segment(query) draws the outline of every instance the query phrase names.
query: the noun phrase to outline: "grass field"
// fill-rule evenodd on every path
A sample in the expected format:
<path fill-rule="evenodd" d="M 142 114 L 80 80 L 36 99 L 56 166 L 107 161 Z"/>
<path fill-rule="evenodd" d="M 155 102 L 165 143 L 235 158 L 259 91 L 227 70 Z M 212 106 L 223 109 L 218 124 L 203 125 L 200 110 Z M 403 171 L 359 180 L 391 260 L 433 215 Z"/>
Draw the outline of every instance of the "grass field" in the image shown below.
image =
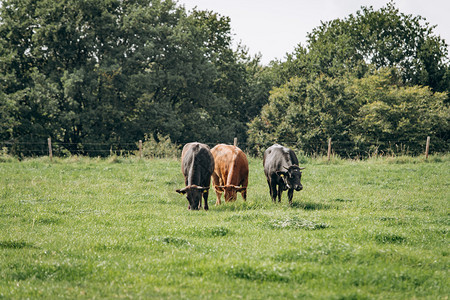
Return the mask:
<path fill-rule="evenodd" d="M 4 160 L 0 164 L 0 299 L 72 298 L 245 299 L 287 299 L 291 298 L 322 299 L 447 299 L 450 293 L 449 270 L 450 156 L 434 156 L 426 162 L 421 158 L 393 158 L 352 161 L 337 160 L 331 163 L 303 158 L 303 191 L 294 193 L 294 206 L 288 207 L 286 192 L 281 204 L 273 204 L 270 199 L 260 159 L 250 159 L 250 170 L 248 200 L 244 203 L 239 194 L 237 202 L 215 206 L 215 193 L 209 195 L 210 211 L 189 211 L 187 199 L 173 191 L 184 186 L 179 160 L 139 160 L 130 158 L 90 159 L 75 157 L 50 161 L 46 158 L 21 161 Z"/>

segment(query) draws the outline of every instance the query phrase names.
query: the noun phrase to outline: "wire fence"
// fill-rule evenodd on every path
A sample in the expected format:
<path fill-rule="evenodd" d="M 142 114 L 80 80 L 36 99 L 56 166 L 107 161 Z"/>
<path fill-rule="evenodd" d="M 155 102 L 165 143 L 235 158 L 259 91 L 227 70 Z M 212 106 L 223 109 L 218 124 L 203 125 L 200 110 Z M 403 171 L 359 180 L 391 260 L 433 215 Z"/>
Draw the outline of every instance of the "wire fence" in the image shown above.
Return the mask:
<path fill-rule="evenodd" d="M 49 140 L 45 141 L 16 142 L 6 141 L 0 142 L 0 149 L 1 153 L 20 157 L 37 156 L 50 156 L 65 157 L 73 155 L 92 156 L 99 156 L 104 157 L 114 155 L 126 156 L 129 155 L 163 157 L 167 156 L 174 157 L 178 157 L 181 153 L 181 149 L 184 143 L 179 143 L 171 144 L 170 148 L 166 145 L 160 146 L 164 148 L 158 149 L 153 145 L 149 146 L 146 142 L 138 141 L 132 143 L 128 142 L 105 143 L 99 142 L 89 142 L 77 143 L 54 141 Z M 384 141 L 382 140 L 360 142 L 327 140 L 310 142 L 306 145 L 301 144 L 297 141 L 281 140 L 276 142 L 285 146 L 293 149 L 305 155 L 316 156 L 329 155 L 337 155 L 350 158 L 359 157 L 365 157 L 377 155 L 416 155 L 423 154 L 427 155 L 430 151 L 430 138 L 421 141 L 395 140 Z M 266 148 L 272 144 L 269 140 L 263 144 L 251 144 L 245 141 L 238 141 L 235 137 L 234 141 L 225 141 L 222 143 L 235 144 L 251 155 L 260 156 Z M 448 141 L 444 141 L 444 146 L 440 145 L 435 149 L 445 149 L 441 152 L 448 152 Z M 202 142 L 212 148 L 219 142 Z M 435 152 L 431 142 L 431 151 Z"/>
<path fill-rule="evenodd" d="M 398 140 L 388 140 L 384 141 L 380 140 L 372 141 L 360 141 L 356 142 L 352 141 L 335 141 L 328 139 L 329 140 L 311 142 L 306 144 L 302 144 L 294 141 L 280 141 L 279 143 L 307 156 L 335 156 L 339 156 L 343 158 L 365 158 L 373 156 L 387 156 L 404 155 L 415 156 L 423 154 L 429 155 L 430 151 L 430 140 L 425 139 L 422 141 Z M 448 152 L 448 142 L 446 147 L 436 142 L 431 149 L 434 152 Z M 261 154 L 269 145 L 266 144 L 255 150 L 258 146 L 253 145 L 253 153 Z M 445 149 L 443 150 L 436 151 L 436 149 Z"/>
<path fill-rule="evenodd" d="M 48 155 L 51 149 L 55 156 L 79 155 L 94 156 L 107 156 L 113 154 L 130 154 L 139 150 L 137 145 L 138 143 L 81 143 L 56 142 L 52 142 L 50 147 L 47 141 L 41 142 L 1 142 L 0 145 L 4 152 L 19 156 L 39 156 Z"/>

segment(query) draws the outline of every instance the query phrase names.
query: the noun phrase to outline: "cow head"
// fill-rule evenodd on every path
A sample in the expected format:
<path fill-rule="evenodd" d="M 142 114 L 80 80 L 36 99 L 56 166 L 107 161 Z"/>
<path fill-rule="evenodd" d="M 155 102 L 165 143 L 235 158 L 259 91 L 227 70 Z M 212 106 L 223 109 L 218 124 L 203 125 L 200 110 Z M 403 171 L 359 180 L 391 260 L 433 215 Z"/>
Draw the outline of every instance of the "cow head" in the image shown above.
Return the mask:
<path fill-rule="evenodd" d="M 288 189 L 294 189 L 297 191 L 299 191 L 303 189 L 303 187 L 301 183 L 301 178 L 302 172 L 300 171 L 306 168 L 304 167 L 300 167 L 296 165 L 293 165 L 288 168 L 284 167 L 287 171 L 277 171 L 276 174 L 281 177 L 284 183 L 284 186 Z"/>
<path fill-rule="evenodd" d="M 224 197 L 226 202 L 233 201 L 235 201 L 237 198 L 237 192 L 242 192 L 246 191 L 246 187 L 243 187 L 231 185 L 228 185 L 224 186 L 215 186 L 215 190 L 218 192 L 224 192 Z"/>
<path fill-rule="evenodd" d="M 177 189 L 176 192 L 177 192 L 184 195 L 185 193 L 189 203 L 189 209 L 196 210 L 198 210 L 201 203 L 201 201 L 203 193 L 206 193 L 209 189 L 209 187 L 204 187 L 193 185 L 189 186 L 184 187 L 186 188 L 181 189 Z"/>

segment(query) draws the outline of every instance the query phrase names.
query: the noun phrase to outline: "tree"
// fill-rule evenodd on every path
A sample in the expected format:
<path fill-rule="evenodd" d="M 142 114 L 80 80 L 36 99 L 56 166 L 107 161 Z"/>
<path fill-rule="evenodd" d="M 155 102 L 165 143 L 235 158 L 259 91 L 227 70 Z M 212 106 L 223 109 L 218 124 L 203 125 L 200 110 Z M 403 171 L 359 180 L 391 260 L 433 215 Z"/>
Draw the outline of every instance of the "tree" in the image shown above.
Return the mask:
<path fill-rule="evenodd" d="M 450 91 L 448 47 L 444 40 L 434 33 L 435 26 L 431 26 L 423 17 L 403 14 L 395 6 L 394 2 L 389 2 L 385 7 L 375 10 L 371 7 L 363 7 L 354 14 L 350 14 L 347 18 L 328 21 L 315 28 L 308 34 L 306 47 L 299 45 L 293 53 L 288 55 L 288 59 L 278 69 L 285 82 L 294 76 L 309 77 L 314 78 L 322 73 L 332 77 L 341 76 L 349 72 L 360 78 L 373 66 L 378 69 L 388 67 L 397 68 L 404 84 L 429 86 L 434 91 Z"/>
<path fill-rule="evenodd" d="M 172 0 L 98 0 L 26 1 L 6 0 L 1 7 L 0 40 L 0 68 L 1 72 L 0 107 L 3 107 L 0 138 L 16 143 L 16 151 L 25 154 L 43 154 L 46 150 L 43 144 L 40 151 L 33 153 L 24 141 L 45 141 L 50 135 L 56 144 L 72 153 L 107 154 L 99 145 L 105 143 L 122 149 L 148 134 L 156 138 L 169 135 L 172 140 L 182 143 L 194 140 L 206 141 L 231 141 L 236 134 L 246 135 L 246 128 L 242 126 L 248 119 L 245 115 L 235 118 L 235 112 L 244 98 L 247 87 L 246 65 L 241 58 L 243 53 L 231 49 L 230 19 L 211 12 L 194 10 L 189 14 Z"/>
<path fill-rule="evenodd" d="M 402 143 L 410 145 L 409 152 L 413 154 L 421 153 L 427 135 L 432 135 L 436 151 L 448 151 L 449 125 L 450 108 L 444 102 L 447 93 L 434 93 L 427 87 L 414 86 L 410 87 L 399 84 L 395 69 L 381 69 L 360 79 L 350 76 L 335 78 L 322 75 L 312 82 L 304 78 L 293 78 L 283 86 L 272 91 L 267 105 L 263 107 L 260 115 L 249 124 L 249 143 L 255 154 L 261 154 L 267 147 L 276 142 L 310 153 L 323 153 L 326 149 L 326 140 L 331 137 L 336 145 L 335 149 L 338 154 L 346 156 L 367 155 L 374 150 L 371 146 L 376 145 L 379 151 L 395 151 L 394 145 Z"/>
<path fill-rule="evenodd" d="M 262 108 L 261 115 L 255 118 L 249 125 L 249 142 L 258 154 L 275 142 L 303 150 L 309 153 L 323 151 L 324 142 L 331 136 L 335 139 L 341 141 L 346 141 L 350 139 L 349 128 L 356 106 L 353 98 L 349 96 L 346 90 L 349 78 L 332 78 L 328 76 L 320 76 L 313 83 L 304 78 L 295 77 L 283 86 L 272 91 L 269 99 L 269 103 Z"/>
<path fill-rule="evenodd" d="M 262 109 L 260 114 L 249 123 L 249 143 L 254 153 L 259 153 L 274 142 L 280 142 L 308 152 L 321 152 L 326 148 L 325 141 L 331 136 L 335 144 L 340 144 L 346 151 L 336 150 L 343 155 L 365 155 L 371 150 L 369 144 L 377 144 L 380 151 L 388 151 L 393 145 L 383 145 L 379 142 L 408 142 L 411 153 L 419 153 L 426 135 L 430 134 L 440 151 L 446 151 L 449 134 L 448 119 L 448 106 L 450 87 L 450 66 L 448 58 L 448 45 L 433 32 L 435 26 L 430 26 L 423 17 L 401 14 L 392 1 L 376 12 L 372 7 L 364 7 L 345 18 L 323 23 L 308 34 L 307 46 L 299 45 L 293 53 L 287 54 L 287 61 L 273 61 L 268 69 L 273 85 L 268 102 Z"/>
<path fill-rule="evenodd" d="M 355 80 L 350 88 L 354 91 L 356 102 L 361 104 L 352 124 L 352 139 L 356 145 L 360 145 L 361 150 L 370 151 L 369 145 L 375 145 L 378 151 L 393 151 L 401 145 L 408 145 L 409 149 L 403 149 L 415 155 L 421 153 L 427 136 L 432 136 L 434 149 L 445 152 L 449 150 L 448 141 L 450 137 L 450 113 L 449 106 L 445 104 L 446 93 L 433 93 L 429 87 L 415 86 L 402 86 L 395 82 L 395 78 L 389 70 L 381 70 L 380 72 Z"/>

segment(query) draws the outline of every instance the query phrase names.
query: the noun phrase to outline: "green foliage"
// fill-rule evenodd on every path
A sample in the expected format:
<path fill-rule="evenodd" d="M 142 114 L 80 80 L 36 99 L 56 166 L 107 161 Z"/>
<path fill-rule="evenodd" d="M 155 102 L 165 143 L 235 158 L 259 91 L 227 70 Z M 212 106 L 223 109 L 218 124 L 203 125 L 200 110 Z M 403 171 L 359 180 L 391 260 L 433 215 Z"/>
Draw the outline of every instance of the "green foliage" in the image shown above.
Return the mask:
<path fill-rule="evenodd" d="M 321 160 L 309 159 L 302 176 L 303 190 L 294 194 L 294 205 L 289 206 L 286 200 L 274 205 L 270 198 L 261 159 L 249 158 L 250 171 L 247 203 L 240 198 L 235 202 L 214 206 L 215 195 L 209 195 L 210 211 L 189 211 L 186 198 L 173 191 L 184 184 L 179 161 L 171 159 L 130 159 L 125 165 L 99 158 L 74 157 L 50 160 L 41 158 L 0 162 L 0 298 L 99 298 L 228 299 L 233 298 L 282 299 L 349 299 L 445 298 L 450 292 L 448 281 L 448 256 L 449 208 L 447 179 L 450 175 L 450 155 L 442 155 L 426 162 L 421 158 L 375 158 L 365 161 L 343 161 L 338 164 L 325 164 Z"/>
<path fill-rule="evenodd" d="M 434 93 L 427 87 L 411 86 L 399 86 L 395 81 L 395 73 L 388 69 L 375 72 L 359 79 L 350 76 L 334 78 L 326 76 L 321 76 L 312 81 L 302 78 L 293 78 L 285 85 L 272 91 L 268 104 L 262 108 L 261 114 L 249 124 L 249 143 L 255 154 L 261 154 L 267 147 L 276 142 L 310 153 L 325 153 L 327 138 L 332 138 L 336 153 L 343 156 L 369 155 L 375 152 L 389 154 L 400 153 L 394 146 L 406 142 L 409 146 L 407 153 L 418 154 L 423 152 L 425 139 L 429 134 L 432 138 L 434 147 L 440 151 L 448 151 L 449 128 L 449 106 L 444 103 L 447 98 L 446 93 Z M 375 145 L 376 149 L 370 148 Z"/>
<path fill-rule="evenodd" d="M 308 34 L 308 42 L 306 47 L 299 45 L 293 54 L 288 54 L 286 62 L 273 62 L 269 71 L 273 86 L 268 104 L 263 107 L 260 114 L 249 123 L 248 138 L 250 152 L 260 155 L 270 145 L 277 142 L 308 153 L 322 154 L 326 151 L 328 138 L 332 138 L 334 151 L 341 156 L 361 156 L 403 154 L 417 154 L 423 152 L 427 135 L 431 137 L 433 151 L 449 151 L 448 141 L 450 132 L 448 103 L 450 88 L 447 43 L 433 32 L 435 26 L 430 26 L 422 17 L 402 14 L 392 2 L 376 11 L 371 7 L 365 7 L 343 19 L 338 19 L 323 23 Z"/>
<path fill-rule="evenodd" d="M 3 147 L 0 151 L 0 162 L 11 162 L 17 160 L 12 156 L 10 155 L 7 147 Z"/>
<path fill-rule="evenodd" d="M 234 113 L 245 97 L 246 69 L 242 53 L 231 50 L 230 19 L 211 12 L 193 10 L 189 14 L 172 0 L 120 1 L 116 0 L 86 1 L 65 0 L 56 2 L 48 0 L 36 2 L 8 0 L 3 2 L 0 11 L 2 21 L 0 25 L 0 73 L 2 85 L 0 91 L 0 138 L 14 143 L 13 152 L 24 155 L 45 155 L 45 146 L 40 149 L 25 143 L 36 143 L 50 136 L 56 144 L 74 154 L 105 155 L 99 144 L 108 144 L 115 148 L 121 148 L 142 138 L 145 133 L 168 135 L 174 140 L 182 143 L 203 138 L 211 142 L 226 139 L 230 140 L 239 133 L 241 138 L 245 140 L 246 128 L 242 125 L 250 119 L 245 115 L 236 120 Z"/>
<path fill-rule="evenodd" d="M 313 29 L 308 35 L 307 48 L 299 46 L 286 63 L 291 66 L 284 67 L 287 77 L 308 75 L 314 77 L 322 73 L 331 76 L 340 76 L 348 72 L 360 77 L 368 71 L 368 64 L 379 68 L 396 68 L 403 83 L 410 85 L 418 85 L 429 86 L 435 91 L 450 91 L 448 50 L 446 42 L 432 31 L 436 26 L 429 25 L 423 17 L 403 14 L 395 6 L 394 2 L 389 2 L 383 7 L 376 11 L 371 7 L 363 7 L 354 14 L 350 14 L 347 18 L 328 21 Z"/>
<path fill-rule="evenodd" d="M 327 138 L 331 136 L 337 140 L 344 141 L 349 140 L 349 125 L 355 112 L 356 106 L 355 99 L 348 96 L 345 89 L 349 79 L 335 79 L 325 76 L 317 78 L 312 84 L 303 78 L 293 78 L 285 85 L 272 91 L 268 104 L 264 106 L 259 117 L 255 118 L 249 125 L 249 143 L 256 153 L 262 153 L 267 147 L 276 142 L 310 153 L 315 152 L 323 152 Z"/>
<path fill-rule="evenodd" d="M 144 157 L 149 158 L 178 158 L 181 154 L 180 146 L 175 144 L 171 142 L 170 136 L 163 136 L 158 133 L 157 140 L 152 136 L 146 135 L 143 143 L 142 152 Z"/>
<path fill-rule="evenodd" d="M 322 23 L 309 34 L 306 47 L 301 45 L 282 62 L 277 60 L 263 67 L 258 56 L 251 57 L 243 44 L 233 50 L 230 18 L 211 11 L 187 11 L 174 0 L 123 1 L 119 0 L 40 0 L 5 0 L 0 7 L 0 140 L 14 156 L 47 155 L 46 138 L 52 137 L 55 154 L 60 156 L 77 155 L 106 156 L 117 149 L 130 152 L 137 141 L 144 138 L 145 134 L 167 136 L 178 145 L 197 140 L 209 144 L 232 141 L 235 136 L 251 153 L 260 154 L 270 143 L 279 142 L 308 153 L 322 154 L 330 136 L 339 148 L 339 155 L 366 155 L 397 152 L 417 154 L 426 135 L 432 135 L 433 151 L 448 151 L 448 98 L 450 74 L 447 45 L 422 17 L 402 14 L 392 2 L 378 10 L 366 6 L 345 18 Z M 400 143 L 382 144 L 388 140 Z"/>
<path fill-rule="evenodd" d="M 357 80 L 352 88 L 356 95 L 356 102 L 361 104 L 356 117 L 352 124 L 354 142 L 363 144 L 368 141 L 381 141 L 379 147 L 381 151 L 395 151 L 394 145 L 382 144 L 387 141 L 397 141 L 407 143 L 411 147 L 406 151 L 415 154 L 423 152 L 423 146 L 427 136 L 432 136 L 434 148 L 449 151 L 447 142 L 450 137 L 450 107 L 444 103 L 447 98 L 447 93 L 434 93 L 427 87 L 414 86 L 410 87 L 386 84 L 390 78 L 388 74 L 379 73 Z"/>

